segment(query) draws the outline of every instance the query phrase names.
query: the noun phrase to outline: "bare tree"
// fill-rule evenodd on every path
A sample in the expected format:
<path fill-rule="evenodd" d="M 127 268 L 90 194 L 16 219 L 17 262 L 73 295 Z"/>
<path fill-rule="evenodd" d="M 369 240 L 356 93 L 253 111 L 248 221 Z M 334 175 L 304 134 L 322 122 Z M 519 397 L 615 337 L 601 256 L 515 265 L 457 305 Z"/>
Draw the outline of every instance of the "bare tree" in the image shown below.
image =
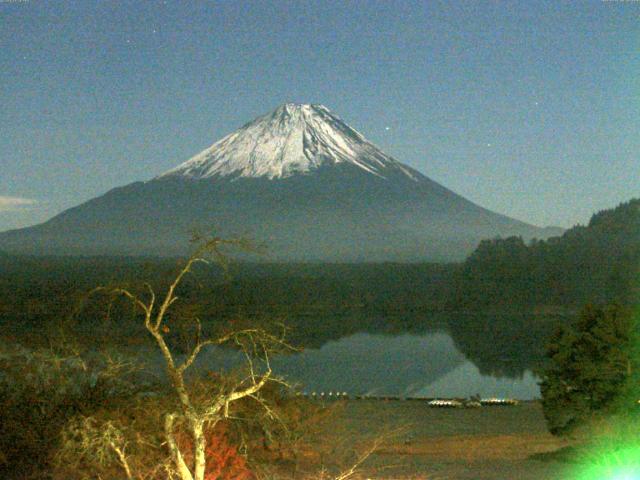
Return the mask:
<path fill-rule="evenodd" d="M 200 245 L 181 268 L 162 296 L 157 294 L 149 283 L 145 284 L 146 294 L 141 296 L 126 288 L 112 288 L 100 287 L 94 290 L 128 298 L 143 314 L 145 327 L 161 352 L 170 384 L 177 397 L 177 410 L 164 414 L 164 439 L 170 455 L 173 474 L 181 480 L 204 480 L 207 461 L 205 453 L 207 445 L 205 430 L 213 428 L 221 419 L 228 417 L 230 404 L 244 398 L 252 398 L 261 404 L 270 416 L 274 414 L 265 401 L 259 396 L 259 392 L 268 382 L 279 381 L 273 374 L 270 363 L 270 355 L 278 349 L 289 348 L 284 339 L 284 328 L 280 335 L 274 335 L 260 328 L 247 328 L 230 332 L 214 338 L 202 339 L 200 321 L 196 319 L 196 342 L 181 360 L 172 350 L 165 335 L 170 331 L 166 324 L 169 310 L 178 300 L 176 290 L 186 275 L 199 263 L 209 264 L 212 260 L 226 268 L 227 260 L 221 249 L 227 246 L 247 246 L 244 241 L 213 238 L 200 241 Z M 234 381 L 221 384 L 215 394 L 205 399 L 196 396 L 190 388 L 185 376 L 188 369 L 192 366 L 204 347 L 231 345 L 243 351 L 247 366 L 248 374 Z M 184 426 L 190 437 L 194 449 L 186 455 L 176 437 L 176 422 Z M 106 444 L 111 447 L 128 478 L 133 478 L 131 469 L 127 463 L 123 448 L 116 442 L 111 441 Z"/>
<path fill-rule="evenodd" d="M 85 417 L 81 416 L 72 420 L 63 431 L 62 443 L 68 446 L 73 445 L 73 450 L 89 455 L 93 458 L 94 462 L 101 466 L 107 466 L 114 461 L 125 473 L 127 480 L 131 480 L 135 478 L 127 450 L 128 446 L 124 427 L 111 421 L 101 422 L 91 416 Z M 74 458 L 69 454 L 64 460 L 68 462 Z M 79 460 L 79 456 L 74 457 Z"/>
<path fill-rule="evenodd" d="M 204 338 L 201 322 L 195 317 L 195 339 L 186 352 L 177 353 L 169 336 L 172 317 L 178 297 L 177 292 L 183 280 L 197 264 L 214 262 L 226 269 L 227 260 L 221 249 L 227 246 L 245 247 L 245 242 L 213 238 L 201 242 L 193 255 L 188 258 L 162 293 L 146 282 L 143 293 L 125 287 L 98 287 L 91 292 L 102 292 L 113 298 L 124 297 L 141 313 L 144 327 L 161 353 L 173 399 L 160 396 L 127 398 L 123 409 L 112 408 L 105 414 L 79 416 L 67 425 L 63 433 L 63 444 L 59 462 L 76 472 L 97 466 L 109 474 L 114 473 L 129 480 L 148 480 L 162 478 L 173 480 L 204 480 L 211 472 L 208 468 L 207 443 L 217 423 L 238 414 L 230 411 L 230 405 L 243 399 L 256 402 L 270 420 L 283 425 L 288 430 L 290 426 L 269 400 L 264 389 L 270 382 L 285 384 L 273 374 L 269 358 L 274 352 L 293 349 L 285 341 L 285 329 L 274 335 L 261 328 L 243 328 Z M 187 378 L 201 352 L 208 347 L 220 347 L 225 345 L 233 347 L 244 355 L 246 371 L 243 375 L 216 375 L 214 382 L 199 381 L 197 376 Z M 377 439 L 348 463 L 349 468 L 337 470 L 333 475 L 324 470 L 310 474 L 320 479 L 347 480 L 358 475 L 363 464 L 382 443 L 382 437 Z M 117 373 L 123 364 L 120 360 L 108 371 Z"/>

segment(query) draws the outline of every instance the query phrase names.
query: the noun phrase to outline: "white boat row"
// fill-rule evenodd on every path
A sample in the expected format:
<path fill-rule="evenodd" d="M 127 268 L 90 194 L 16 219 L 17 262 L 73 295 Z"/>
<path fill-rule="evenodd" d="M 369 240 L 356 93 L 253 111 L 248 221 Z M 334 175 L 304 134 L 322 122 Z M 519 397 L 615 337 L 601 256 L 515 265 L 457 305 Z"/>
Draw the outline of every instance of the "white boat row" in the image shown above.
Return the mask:
<path fill-rule="evenodd" d="M 493 397 L 491 398 L 480 399 L 480 403 L 483 405 L 488 405 L 507 406 L 518 405 L 519 401 L 514 399 L 506 398 L 497 398 Z"/>
<path fill-rule="evenodd" d="M 473 397 L 469 399 L 452 398 L 440 399 L 411 398 L 389 395 L 351 395 L 345 391 L 316 392 L 298 392 L 297 395 L 313 399 L 352 399 L 375 400 L 425 400 L 430 407 L 443 408 L 475 408 L 483 406 L 511 406 L 518 405 L 519 401 L 514 399 L 494 397 L 485 398 Z"/>
<path fill-rule="evenodd" d="M 514 406 L 519 404 L 518 400 L 507 398 L 501 398 L 491 397 L 493 398 L 477 399 L 435 399 L 428 402 L 429 407 L 442 408 L 477 408 L 483 406 Z"/>

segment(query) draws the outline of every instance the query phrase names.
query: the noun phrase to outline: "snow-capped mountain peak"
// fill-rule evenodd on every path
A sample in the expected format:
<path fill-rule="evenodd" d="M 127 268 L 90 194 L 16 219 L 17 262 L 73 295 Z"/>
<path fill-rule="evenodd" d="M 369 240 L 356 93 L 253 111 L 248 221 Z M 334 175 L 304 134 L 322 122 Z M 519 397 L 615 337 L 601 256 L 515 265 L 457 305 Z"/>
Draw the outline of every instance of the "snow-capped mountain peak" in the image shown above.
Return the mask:
<path fill-rule="evenodd" d="M 271 113 L 261 116 L 220 140 L 194 157 L 161 175 L 160 178 L 180 176 L 197 179 L 209 178 L 219 176 L 284 178 L 300 173 L 309 173 L 321 166 L 347 163 L 352 164 L 371 174 L 384 178 L 390 170 L 399 172 L 415 180 L 419 174 L 390 157 L 371 143 L 361 134 L 349 126 L 323 105 L 286 103 Z"/>

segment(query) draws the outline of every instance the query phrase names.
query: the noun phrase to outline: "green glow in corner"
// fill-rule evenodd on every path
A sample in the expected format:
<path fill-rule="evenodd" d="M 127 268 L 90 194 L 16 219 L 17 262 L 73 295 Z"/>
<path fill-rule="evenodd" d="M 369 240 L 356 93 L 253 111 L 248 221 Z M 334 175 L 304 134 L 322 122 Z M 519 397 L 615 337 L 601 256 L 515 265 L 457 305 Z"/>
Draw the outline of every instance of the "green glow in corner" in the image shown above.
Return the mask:
<path fill-rule="evenodd" d="M 612 480 L 635 480 L 640 479 L 640 476 L 637 471 L 628 471 L 624 470 L 626 471 L 617 472 L 613 474 L 610 478 Z"/>
<path fill-rule="evenodd" d="M 635 445 L 632 447 L 615 448 L 608 451 L 597 452 L 593 451 L 589 454 L 587 463 L 580 467 L 577 474 L 568 478 L 579 480 L 640 480 L 640 445 Z"/>
<path fill-rule="evenodd" d="M 607 422 L 596 424 L 590 435 L 591 446 L 576 458 L 576 462 L 566 477 L 566 480 L 640 480 L 640 288 L 636 288 L 635 308 L 631 311 L 632 328 L 628 354 L 630 362 L 628 368 L 629 377 L 625 388 L 618 399 L 616 410 L 623 413 L 609 418 Z M 629 265 L 636 271 L 637 284 L 640 285 L 640 266 Z"/>

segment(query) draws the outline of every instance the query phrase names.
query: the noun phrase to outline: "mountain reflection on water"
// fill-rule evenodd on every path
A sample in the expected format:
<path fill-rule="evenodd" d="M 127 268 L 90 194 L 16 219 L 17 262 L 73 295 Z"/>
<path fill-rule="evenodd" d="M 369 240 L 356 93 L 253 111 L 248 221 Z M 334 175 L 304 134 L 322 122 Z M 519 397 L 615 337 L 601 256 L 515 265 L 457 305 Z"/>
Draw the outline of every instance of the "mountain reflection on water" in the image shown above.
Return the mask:
<path fill-rule="evenodd" d="M 293 325 L 298 345 L 308 345 L 303 351 L 273 359 L 274 371 L 296 384 L 305 392 L 346 392 L 352 395 L 395 395 L 403 397 L 467 397 L 473 395 L 511 397 L 521 399 L 539 398 L 538 379 L 531 372 L 540 365 L 546 340 L 554 325 L 562 321 L 562 317 L 519 315 L 458 315 L 442 319 L 375 317 L 316 318 L 303 324 Z M 220 351 L 209 351 L 201 366 L 231 362 L 228 356 Z"/>
<path fill-rule="evenodd" d="M 309 392 L 346 392 L 357 395 L 398 395 L 402 397 L 430 397 L 469 396 L 475 394 L 486 396 L 498 395 L 526 399 L 539 397 L 539 389 L 534 376 L 528 371 L 520 378 L 506 378 L 498 379 L 481 373 L 455 346 L 453 340 L 448 334 L 440 332 L 420 335 L 413 334 L 387 335 L 360 333 L 327 343 L 319 349 L 310 349 L 296 355 L 277 359 L 274 363 L 275 370 L 291 381 L 299 382 L 303 390 Z"/>

